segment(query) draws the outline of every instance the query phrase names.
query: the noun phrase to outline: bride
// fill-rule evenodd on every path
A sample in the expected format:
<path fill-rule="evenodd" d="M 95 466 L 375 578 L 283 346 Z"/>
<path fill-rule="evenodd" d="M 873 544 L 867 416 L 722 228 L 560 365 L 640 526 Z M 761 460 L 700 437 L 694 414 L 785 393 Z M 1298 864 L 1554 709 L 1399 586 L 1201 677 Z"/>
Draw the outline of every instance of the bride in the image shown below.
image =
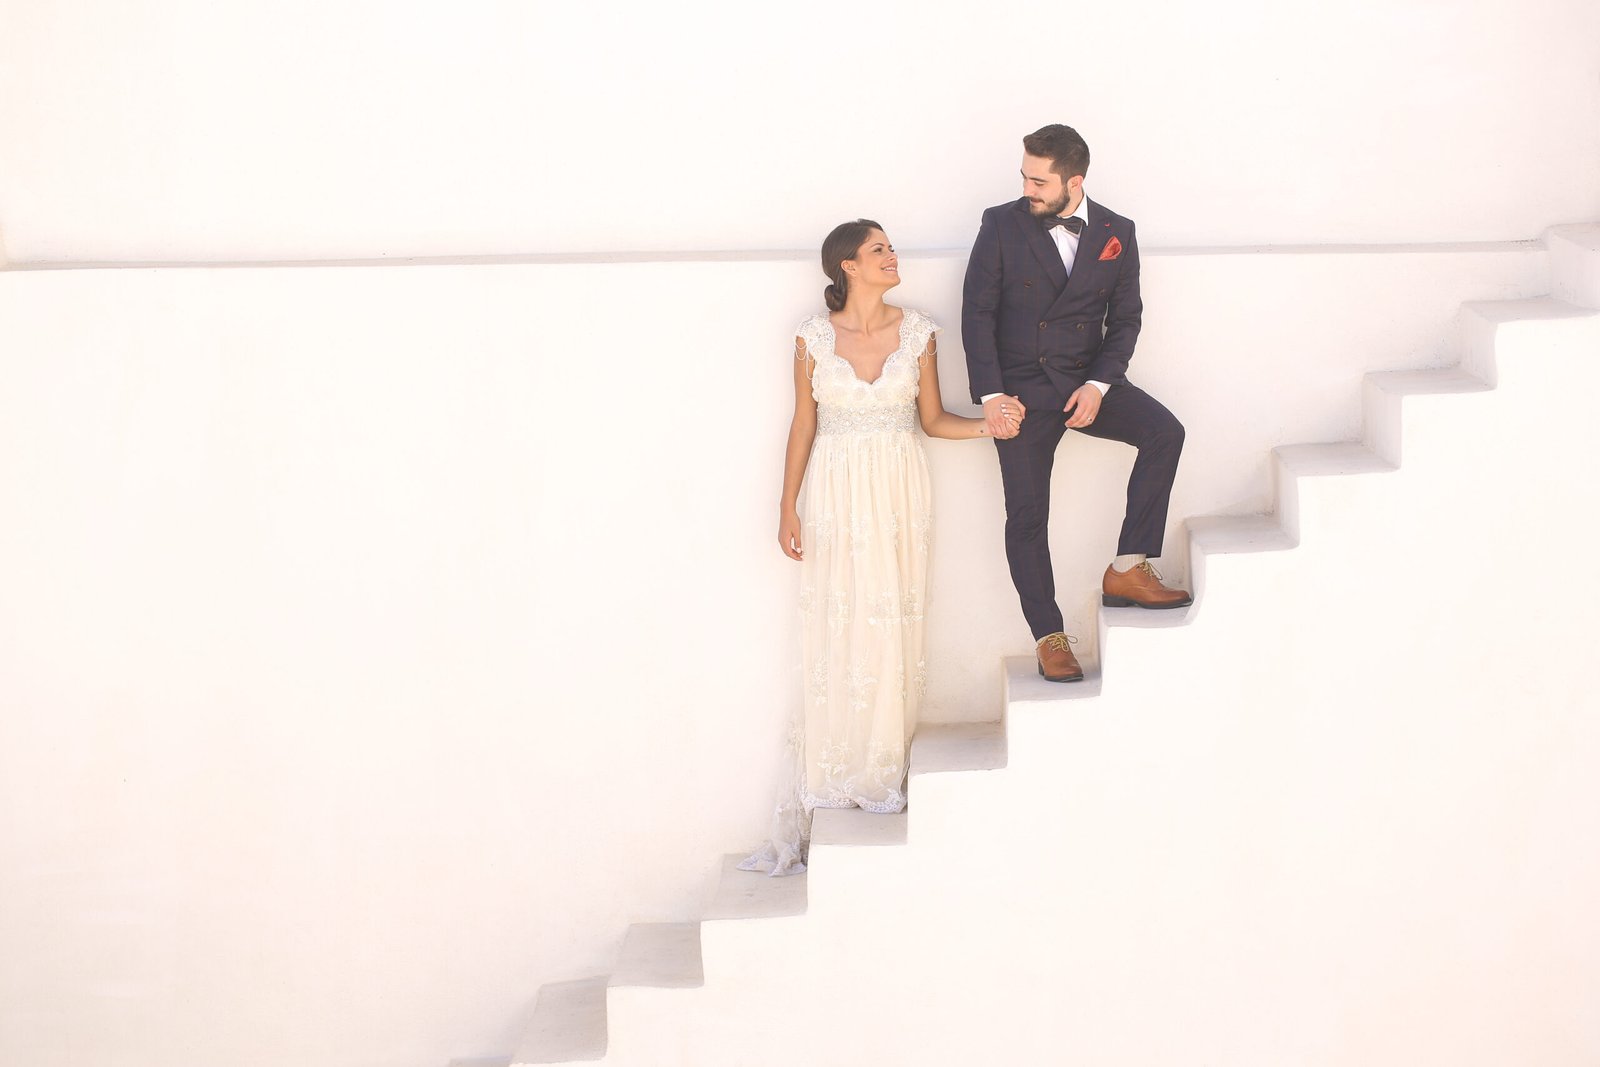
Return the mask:
<path fill-rule="evenodd" d="M 787 738 L 790 780 L 776 809 L 771 840 L 741 864 L 742 869 L 784 874 L 801 872 L 814 807 L 854 807 L 885 813 L 903 810 L 907 752 L 924 686 L 923 621 L 932 519 L 927 465 L 916 427 L 932 438 L 979 439 L 992 433 L 985 419 L 959 417 L 944 410 L 938 381 L 934 322 L 919 311 L 888 305 L 883 296 L 899 282 L 897 255 L 879 224 L 863 218 L 834 228 L 821 247 L 828 312 L 807 317 L 796 330 L 794 367 L 795 407 L 786 453 L 778 539 L 784 553 L 801 563 L 803 699 Z M 1015 397 L 1006 397 L 996 435 L 1014 437 L 1026 410 Z"/>

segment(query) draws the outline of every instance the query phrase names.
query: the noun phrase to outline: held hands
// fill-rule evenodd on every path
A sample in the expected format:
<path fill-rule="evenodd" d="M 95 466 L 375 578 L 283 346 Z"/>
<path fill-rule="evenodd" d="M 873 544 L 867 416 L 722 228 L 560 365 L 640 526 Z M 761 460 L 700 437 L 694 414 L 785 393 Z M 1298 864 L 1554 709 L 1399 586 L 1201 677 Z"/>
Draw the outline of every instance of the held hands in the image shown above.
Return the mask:
<path fill-rule="evenodd" d="M 779 533 L 780 546 L 786 555 L 797 561 L 803 559 L 801 540 L 801 523 L 797 513 L 793 508 L 785 508 L 781 515 Z"/>
<path fill-rule="evenodd" d="M 989 436 L 1002 440 L 1016 437 L 1020 431 L 1020 425 L 1026 414 L 1026 408 L 1018 398 L 1001 394 L 983 404 L 985 428 Z"/>
<path fill-rule="evenodd" d="M 1072 393 L 1063 409 L 1068 415 L 1065 425 L 1069 428 L 1078 429 L 1093 423 L 1101 406 L 1102 395 L 1098 388 L 1086 382 Z"/>

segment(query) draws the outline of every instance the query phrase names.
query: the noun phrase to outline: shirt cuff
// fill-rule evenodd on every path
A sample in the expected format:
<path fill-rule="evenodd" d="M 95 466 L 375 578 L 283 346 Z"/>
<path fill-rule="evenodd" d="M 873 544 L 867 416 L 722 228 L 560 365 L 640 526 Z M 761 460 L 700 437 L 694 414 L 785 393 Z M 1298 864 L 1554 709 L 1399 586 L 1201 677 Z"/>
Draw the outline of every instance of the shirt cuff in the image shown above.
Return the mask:
<path fill-rule="evenodd" d="M 1088 384 L 1095 386 L 1103 398 L 1109 388 L 1109 384 L 1100 381 L 1090 380 Z"/>
<path fill-rule="evenodd" d="M 997 392 L 995 393 L 984 394 L 981 398 L 980 404 L 982 403 L 986 403 L 990 400 L 1006 394 Z"/>

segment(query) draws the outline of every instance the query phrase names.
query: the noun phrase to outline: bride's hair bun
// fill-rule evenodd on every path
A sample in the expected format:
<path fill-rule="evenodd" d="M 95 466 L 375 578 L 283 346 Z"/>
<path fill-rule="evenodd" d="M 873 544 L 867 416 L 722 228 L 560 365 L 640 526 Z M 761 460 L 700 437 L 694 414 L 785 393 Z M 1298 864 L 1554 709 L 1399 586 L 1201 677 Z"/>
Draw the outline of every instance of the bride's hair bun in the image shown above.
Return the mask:
<path fill-rule="evenodd" d="M 825 275 L 830 278 L 830 283 L 824 290 L 824 299 L 827 307 L 832 311 L 839 311 L 844 308 L 848 292 L 848 276 L 841 265 L 843 261 L 854 259 L 861 247 L 873 231 L 881 231 L 882 227 L 876 222 L 866 219 L 859 219 L 835 226 L 823 243 L 821 253 L 822 268 Z"/>

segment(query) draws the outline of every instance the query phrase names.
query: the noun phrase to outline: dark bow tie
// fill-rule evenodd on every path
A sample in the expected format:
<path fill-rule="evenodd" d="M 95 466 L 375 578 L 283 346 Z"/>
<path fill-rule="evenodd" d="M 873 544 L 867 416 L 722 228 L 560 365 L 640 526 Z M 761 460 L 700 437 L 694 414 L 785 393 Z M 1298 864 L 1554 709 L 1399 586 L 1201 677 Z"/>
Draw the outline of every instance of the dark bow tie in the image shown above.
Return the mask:
<path fill-rule="evenodd" d="M 1043 224 L 1047 230 L 1059 226 L 1064 227 L 1073 235 L 1080 235 L 1084 227 L 1084 220 L 1076 216 L 1064 218 L 1057 216 L 1050 216 L 1042 219 Z"/>

